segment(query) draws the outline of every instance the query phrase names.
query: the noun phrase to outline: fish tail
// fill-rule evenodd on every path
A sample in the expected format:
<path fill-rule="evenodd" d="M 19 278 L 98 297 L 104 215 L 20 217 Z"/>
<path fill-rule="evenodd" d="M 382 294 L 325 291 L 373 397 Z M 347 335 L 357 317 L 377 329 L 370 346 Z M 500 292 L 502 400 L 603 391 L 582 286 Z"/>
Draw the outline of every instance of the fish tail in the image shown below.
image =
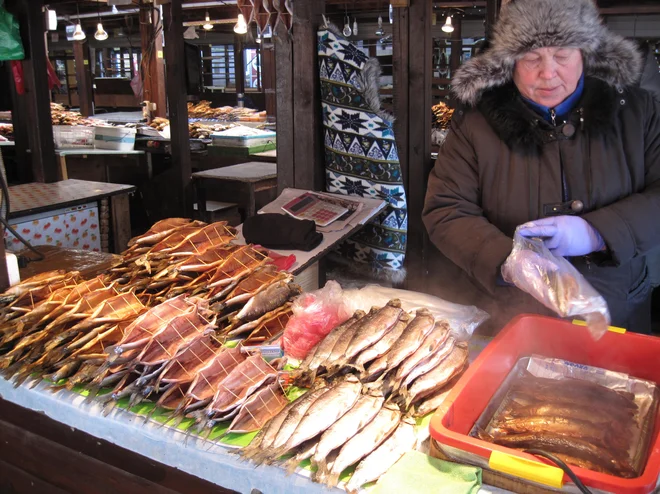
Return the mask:
<path fill-rule="evenodd" d="M 328 468 L 327 467 L 327 462 L 325 458 L 323 458 L 316 462 L 317 468 L 316 476 L 320 478 L 324 478 L 326 477 Z M 316 481 L 320 482 L 320 479 Z"/>
<path fill-rule="evenodd" d="M 100 387 L 92 387 L 88 388 L 88 393 L 86 397 L 85 398 L 84 403 L 91 403 L 98 395 L 101 389 Z M 72 386 L 70 387 L 72 387 L 76 384 L 72 384 Z"/>
<path fill-rule="evenodd" d="M 7 355 L 0 357 L 0 369 L 7 369 L 13 362 L 13 356 Z"/>
<path fill-rule="evenodd" d="M 286 474 L 289 475 L 293 474 L 296 470 L 297 469 L 300 462 L 298 461 L 297 457 L 293 457 L 285 462 L 283 466 L 285 467 Z"/>
<path fill-rule="evenodd" d="M 105 403 L 105 404 L 102 411 L 102 415 L 105 416 L 109 415 L 116 406 L 117 405 L 117 401 L 113 398 L 109 400 Z"/>
<path fill-rule="evenodd" d="M 341 472 L 339 473 L 329 472 L 325 477 L 323 481 L 326 485 L 332 488 L 333 487 L 337 486 L 337 485 L 339 481 L 339 476 Z"/>

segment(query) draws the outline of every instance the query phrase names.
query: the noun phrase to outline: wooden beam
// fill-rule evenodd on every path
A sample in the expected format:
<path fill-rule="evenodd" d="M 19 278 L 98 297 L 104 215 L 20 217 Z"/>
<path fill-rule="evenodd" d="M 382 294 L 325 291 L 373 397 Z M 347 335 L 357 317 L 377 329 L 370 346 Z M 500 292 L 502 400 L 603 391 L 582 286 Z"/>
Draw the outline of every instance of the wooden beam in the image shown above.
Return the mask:
<path fill-rule="evenodd" d="M 165 58 L 167 62 L 166 81 L 171 132 L 171 145 L 172 163 L 176 170 L 175 177 L 179 181 L 176 185 L 175 197 L 172 198 L 184 217 L 192 217 L 193 211 L 193 200 L 191 176 L 192 172 L 186 91 L 185 70 L 185 51 L 183 34 L 182 11 L 182 0 L 172 0 L 169 4 L 163 6 L 164 17 L 163 21 L 165 36 Z"/>
<path fill-rule="evenodd" d="M 409 11 L 409 50 L 408 54 L 409 74 L 408 88 L 409 92 L 408 112 L 409 116 L 408 145 L 408 156 L 409 184 L 407 197 L 408 201 L 408 246 L 406 259 L 407 271 L 406 287 L 420 291 L 424 291 L 426 283 L 428 237 L 421 218 L 425 195 L 428 175 L 431 163 L 431 112 L 432 100 L 431 96 L 432 64 L 431 3 L 425 0 L 411 0 Z"/>
<path fill-rule="evenodd" d="M 408 8 L 396 8 L 394 12 L 393 35 L 393 85 L 394 91 L 393 95 L 394 113 L 394 128 L 404 187 L 407 192 L 409 191 L 408 149 L 409 116 L 409 87 L 408 54 L 410 49 L 409 42 L 409 13 Z"/>
<path fill-rule="evenodd" d="M 293 69 L 293 41 L 282 24 L 279 24 L 277 30 L 274 34 L 276 77 L 276 84 L 277 160 L 278 193 L 288 187 L 294 187 L 295 182 L 294 175 L 294 141 L 295 137 L 294 114 Z"/>
<path fill-rule="evenodd" d="M 485 26 L 486 38 L 489 39 L 492 37 L 492 31 L 495 24 L 497 20 L 501 6 L 501 0 L 486 0 L 486 24 Z"/>
<path fill-rule="evenodd" d="M 293 16 L 293 28 L 295 41 L 293 51 L 294 120 L 295 124 L 294 157 L 294 176 L 296 188 L 315 190 L 325 190 L 325 168 L 323 154 L 322 138 L 323 130 L 321 111 L 320 89 L 317 44 L 317 33 L 325 7 L 325 0 L 297 0 Z"/>
<path fill-rule="evenodd" d="M 163 55 L 163 20 L 160 16 L 160 10 L 155 8 L 144 0 L 140 0 L 140 27 L 142 54 L 141 72 L 143 83 L 143 100 L 155 103 L 156 108 L 152 115 L 165 118 L 167 114 L 167 105 L 165 85 L 165 69 Z"/>
<path fill-rule="evenodd" d="M 234 51 L 235 76 L 236 88 L 237 99 L 239 93 L 245 95 L 245 65 L 244 50 L 243 35 L 235 34 Z"/>
<path fill-rule="evenodd" d="M 265 96 L 265 107 L 268 117 L 275 117 L 276 113 L 276 73 L 275 50 L 273 44 L 263 42 L 261 49 L 261 70 L 262 86 Z"/>
<path fill-rule="evenodd" d="M 58 180 L 58 169 L 54 147 L 47 68 L 47 58 L 45 40 L 45 18 L 43 12 L 43 0 L 20 0 L 17 5 L 19 10 L 18 15 L 26 56 L 23 62 L 28 115 L 28 124 L 32 162 L 32 170 L 33 180 L 37 182 L 53 182 Z"/>
<path fill-rule="evenodd" d="M 629 6 L 613 7 L 604 7 L 599 9 L 602 15 L 622 15 L 645 14 L 660 14 L 660 5 L 650 6 L 652 5 L 627 5 Z"/>
<path fill-rule="evenodd" d="M 81 114 L 85 117 L 94 116 L 94 107 L 93 92 L 89 51 L 89 43 L 86 41 L 74 41 L 73 44 L 76 70 L 77 88 L 80 110 Z"/>

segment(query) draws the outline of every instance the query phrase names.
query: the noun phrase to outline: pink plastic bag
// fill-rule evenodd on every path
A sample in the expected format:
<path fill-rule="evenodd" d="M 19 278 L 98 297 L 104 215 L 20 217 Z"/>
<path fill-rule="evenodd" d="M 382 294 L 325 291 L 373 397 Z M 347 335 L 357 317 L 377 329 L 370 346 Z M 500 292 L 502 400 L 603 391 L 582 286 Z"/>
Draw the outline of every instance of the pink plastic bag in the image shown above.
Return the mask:
<path fill-rule="evenodd" d="M 286 355 L 298 359 L 304 359 L 311 349 L 317 344 L 334 328 L 349 318 L 350 314 L 343 302 L 343 292 L 339 284 L 334 281 L 329 281 L 323 289 L 304 294 L 297 298 L 292 307 L 293 315 L 289 320 L 283 335 L 281 344 Z"/>

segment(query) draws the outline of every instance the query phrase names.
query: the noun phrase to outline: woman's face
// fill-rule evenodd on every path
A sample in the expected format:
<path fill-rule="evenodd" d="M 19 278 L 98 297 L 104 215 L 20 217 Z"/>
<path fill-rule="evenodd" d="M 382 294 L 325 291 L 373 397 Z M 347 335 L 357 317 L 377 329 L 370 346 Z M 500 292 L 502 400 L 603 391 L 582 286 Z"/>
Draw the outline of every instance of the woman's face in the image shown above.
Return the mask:
<path fill-rule="evenodd" d="M 514 72 L 514 82 L 522 95 L 539 104 L 550 108 L 554 108 L 570 96 L 576 89 L 583 70 L 583 61 L 581 51 L 576 48 L 557 48 L 550 47 L 536 49 L 525 54 L 516 64 Z"/>

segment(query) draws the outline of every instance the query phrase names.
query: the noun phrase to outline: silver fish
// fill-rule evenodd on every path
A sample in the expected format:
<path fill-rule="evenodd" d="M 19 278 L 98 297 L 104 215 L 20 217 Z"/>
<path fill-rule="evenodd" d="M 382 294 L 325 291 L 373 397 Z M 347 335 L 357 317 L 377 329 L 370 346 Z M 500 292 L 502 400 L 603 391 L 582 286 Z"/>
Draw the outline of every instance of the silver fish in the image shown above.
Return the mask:
<path fill-rule="evenodd" d="M 359 310 L 354 313 L 352 317 L 332 330 L 315 348 L 306 358 L 303 362 L 300 367 L 302 373 L 310 372 L 314 373 L 319 367 L 325 363 L 332 351 L 334 346 L 338 340 L 343 334 L 351 329 L 365 314 L 363 311 Z"/>
<path fill-rule="evenodd" d="M 367 348 L 358 355 L 354 363 L 360 370 L 364 370 L 364 365 L 375 359 L 380 357 L 388 352 L 403 333 L 410 321 L 410 317 L 405 313 L 403 313 L 393 328 L 378 341 L 373 345 Z"/>
<path fill-rule="evenodd" d="M 410 383 L 415 378 L 429 371 L 434 368 L 445 358 L 450 354 L 454 347 L 455 341 L 452 337 L 448 337 L 449 333 L 449 329 L 441 329 L 437 328 L 428 335 L 424 342 L 416 352 L 401 363 L 397 370 L 393 380 L 396 390 L 402 384 L 404 380 Z"/>
<path fill-rule="evenodd" d="M 378 311 L 378 308 L 374 307 L 370 312 L 354 324 L 353 324 L 338 337 L 323 365 L 329 372 L 332 370 L 336 370 L 335 365 L 338 361 L 344 357 L 347 349 L 355 334 L 367 319 Z"/>
<path fill-rule="evenodd" d="M 360 395 L 362 385 L 356 376 L 349 374 L 343 380 L 337 381 L 319 398 L 312 404 L 287 442 L 283 447 L 278 456 L 287 452 L 304 442 L 320 434 L 331 426 L 353 407 Z"/>
<path fill-rule="evenodd" d="M 436 411 L 445 401 L 447 397 L 462 374 L 462 372 L 459 372 L 444 386 L 434 393 L 422 398 L 421 402 L 417 407 L 414 414 L 415 417 L 422 417 Z"/>
<path fill-rule="evenodd" d="M 343 445 L 352 437 L 356 434 L 372 420 L 383 406 L 384 401 L 384 397 L 372 395 L 362 395 L 353 407 L 327 430 L 322 435 L 315 453 L 312 459 L 312 463 L 318 467 L 318 471 L 323 472 L 327 470 L 327 459 L 331 451 Z"/>
<path fill-rule="evenodd" d="M 408 390 L 403 390 L 402 394 L 406 399 L 406 408 L 416 399 L 432 393 L 442 387 L 458 373 L 463 369 L 468 357 L 468 350 L 466 345 L 456 345 L 450 355 L 445 359 L 436 367 L 416 380 Z"/>
<path fill-rule="evenodd" d="M 371 364 L 367 370 L 361 377 L 364 379 L 371 379 L 385 371 L 396 367 L 419 348 L 427 335 L 433 330 L 435 322 L 434 318 L 428 309 L 418 309 L 415 317 L 401 337 L 396 342 L 388 353 L 384 355 Z"/>
<path fill-rule="evenodd" d="M 274 453 L 281 449 L 289 439 L 306 413 L 313 403 L 328 391 L 328 387 L 322 387 L 307 393 L 294 402 L 294 406 L 289 410 L 271 444 L 267 448 L 262 446 L 262 452 L 252 457 L 255 462 L 260 463 L 266 460 L 277 459 L 272 457 Z"/>
<path fill-rule="evenodd" d="M 340 475 L 346 468 L 354 464 L 376 449 L 397 427 L 401 419 L 401 413 L 397 407 L 388 403 L 380 410 L 374 419 L 357 434 L 344 444 L 332 466 L 328 473 L 323 473 L 319 476 L 319 480 L 331 487 L 336 486 Z"/>
<path fill-rule="evenodd" d="M 409 451 L 413 451 L 416 446 L 417 440 L 415 429 L 415 422 L 410 418 L 404 418 L 396 429 L 394 433 L 360 463 L 345 487 L 349 494 L 356 494 L 361 486 L 365 484 L 376 480 L 390 468 Z"/>
<path fill-rule="evenodd" d="M 336 372 L 342 368 L 363 350 L 379 341 L 383 336 L 393 328 L 404 311 L 400 308 L 400 300 L 390 300 L 387 305 L 363 318 L 353 334 L 353 336 L 347 347 L 345 352 L 333 363 L 331 372 Z"/>
<path fill-rule="evenodd" d="M 287 474 L 292 474 L 296 469 L 301 462 L 313 456 L 317 448 L 318 444 L 317 438 L 313 438 L 301 444 L 297 449 L 298 453 L 283 464 L 284 469 L 287 471 Z"/>

